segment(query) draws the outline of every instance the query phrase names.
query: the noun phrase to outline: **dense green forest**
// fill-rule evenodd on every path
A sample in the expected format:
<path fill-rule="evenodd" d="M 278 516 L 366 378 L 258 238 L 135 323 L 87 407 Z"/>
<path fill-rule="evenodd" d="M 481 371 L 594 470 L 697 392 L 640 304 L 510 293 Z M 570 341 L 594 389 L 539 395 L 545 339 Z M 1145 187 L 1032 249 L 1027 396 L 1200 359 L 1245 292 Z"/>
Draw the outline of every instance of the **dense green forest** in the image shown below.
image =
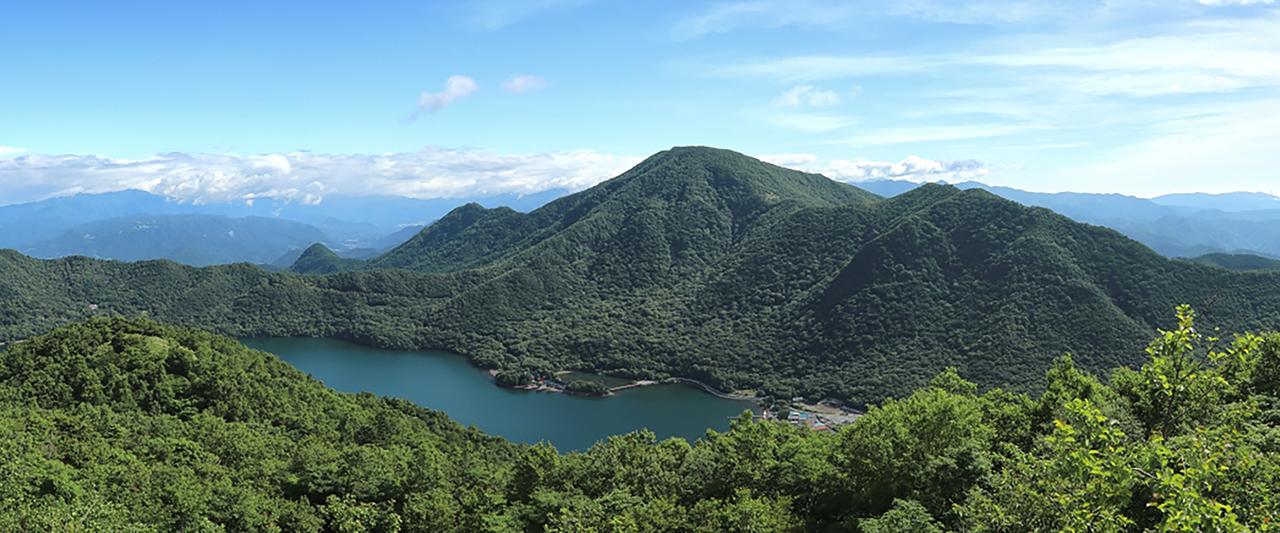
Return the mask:
<path fill-rule="evenodd" d="M 1175 327 L 1166 310 L 1187 301 L 1203 309 L 1202 325 L 1233 332 L 1280 329 L 1280 272 L 1237 272 L 1164 258 L 1114 231 L 1075 222 L 1044 209 L 1028 208 L 981 191 L 929 184 L 887 200 L 818 175 L 787 170 L 727 150 L 693 147 L 660 152 L 615 178 L 524 214 L 506 208 L 460 207 L 394 250 L 367 262 L 341 259 L 322 247 L 312 247 L 294 264 L 295 273 L 271 273 L 245 263 L 196 269 L 162 261 L 123 263 L 73 257 L 45 262 L 0 250 L 0 340 L 18 340 L 88 316 L 142 316 L 231 336 L 311 336 L 340 338 L 381 347 L 445 349 L 469 356 L 476 364 L 517 374 L 536 369 L 573 369 L 635 378 L 690 377 L 724 390 L 751 390 L 776 397 L 837 397 L 860 405 L 908 395 L 951 366 L 983 387 L 1037 392 L 1042 374 L 1063 353 L 1092 373 L 1141 363 L 1141 348 L 1157 329 Z"/>
<path fill-rule="evenodd" d="M 727 433 L 710 432 L 693 444 L 677 439 L 658 442 L 646 431 L 612 437 L 581 453 L 561 454 L 549 446 L 512 445 L 405 401 L 335 392 L 273 357 L 223 337 L 140 319 L 91 319 L 9 347 L 0 362 L 0 531 L 635 532 L 1148 531 L 1271 531 L 1280 512 L 1280 333 L 1217 340 L 1197 334 L 1189 307 L 1181 307 L 1177 326 L 1149 343 L 1142 367 L 1117 369 L 1105 384 L 1061 356 L 1041 379 L 1045 393 L 1033 396 L 996 389 L 983 393 L 951 369 L 909 395 L 882 403 L 837 435 L 742 416 Z"/>
<path fill-rule="evenodd" d="M 1280 270 L 1280 260 L 1277 260 L 1250 254 L 1238 254 L 1210 253 L 1187 259 L 1187 261 L 1241 271 L 1260 270 Z"/>

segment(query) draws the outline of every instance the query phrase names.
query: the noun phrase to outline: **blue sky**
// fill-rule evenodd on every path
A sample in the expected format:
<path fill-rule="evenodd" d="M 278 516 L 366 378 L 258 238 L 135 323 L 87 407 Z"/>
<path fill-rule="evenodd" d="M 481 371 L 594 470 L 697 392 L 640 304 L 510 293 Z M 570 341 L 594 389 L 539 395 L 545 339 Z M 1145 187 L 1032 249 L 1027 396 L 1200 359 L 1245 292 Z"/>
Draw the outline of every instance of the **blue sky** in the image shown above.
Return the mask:
<path fill-rule="evenodd" d="M 130 187 L 210 202 L 271 197 L 283 201 L 318 201 L 326 194 L 388 193 L 427 197 L 582 188 L 618 173 L 649 154 L 676 145 L 700 144 L 727 148 L 849 181 L 876 177 L 985 182 L 1039 191 L 1117 192 L 1146 196 L 1170 192 L 1280 191 L 1280 5 L 1264 0 L 1062 2 L 1033 0 L 972 2 L 688 1 L 489 0 L 468 2 L 23 2 L 8 6 L 0 25 L 0 204 Z"/>

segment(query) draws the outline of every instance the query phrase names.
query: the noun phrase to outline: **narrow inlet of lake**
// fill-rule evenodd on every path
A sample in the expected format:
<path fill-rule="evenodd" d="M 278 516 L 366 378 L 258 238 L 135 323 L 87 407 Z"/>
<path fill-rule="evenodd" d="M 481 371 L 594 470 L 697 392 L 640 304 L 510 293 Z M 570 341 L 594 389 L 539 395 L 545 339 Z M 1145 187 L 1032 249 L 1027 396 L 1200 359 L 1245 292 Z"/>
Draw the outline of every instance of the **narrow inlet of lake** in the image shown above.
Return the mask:
<path fill-rule="evenodd" d="M 720 399 L 690 387 L 675 385 L 639 387 L 622 391 L 612 397 L 598 398 L 498 388 L 487 373 L 470 365 L 464 357 L 443 352 L 381 350 L 332 339 L 294 338 L 256 338 L 240 340 L 248 347 L 269 352 L 334 389 L 347 392 L 365 392 L 407 399 L 421 406 L 445 412 L 453 419 L 515 442 L 534 443 L 545 441 L 563 452 L 574 450 L 583 451 L 606 437 L 648 428 L 659 440 L 678 436 L 691 442 L 703 436 L 707 429 L 727 432 L 731 418 L 748 409 L 758 412 L 758 408 L 750 403 Z"/>

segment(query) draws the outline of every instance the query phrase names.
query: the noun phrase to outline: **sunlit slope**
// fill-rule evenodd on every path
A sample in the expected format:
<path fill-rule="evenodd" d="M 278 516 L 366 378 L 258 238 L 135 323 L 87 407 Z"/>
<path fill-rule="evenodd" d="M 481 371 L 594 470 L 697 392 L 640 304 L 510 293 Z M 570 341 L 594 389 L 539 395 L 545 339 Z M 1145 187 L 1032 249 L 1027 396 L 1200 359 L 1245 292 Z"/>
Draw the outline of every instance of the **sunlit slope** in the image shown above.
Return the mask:
<path fill-rule="evenodd" d="M 646 263 L 665 254 L 667 266 L 682 269 L 703 267 L 722 253 L 769 212 L 801 206 L 828 206 L 875 201 L 879 196 L 817 175 L 786 169 L 727 150 L 699 147 L 680 147 L 655 154 L 627 172 L 586 191 L 563 197 L 525 215 L 508 208 L 487 209 L 476 204 L 462 205 L 402 245 L 360 267 L 366 269 L 396 268 L 428 272 L 443 272 L 483 266 L 538 247 L 545 239 L 559 240 L 546 245 L 550 253 L 569 253 L 571 261 L 594 256 L 594 268 L 605 268 L 619 260 L 634 261 L 633 253 L 646 254 Z M 295 267 L 295 271 L 307 272 L 306 267 Z"/>

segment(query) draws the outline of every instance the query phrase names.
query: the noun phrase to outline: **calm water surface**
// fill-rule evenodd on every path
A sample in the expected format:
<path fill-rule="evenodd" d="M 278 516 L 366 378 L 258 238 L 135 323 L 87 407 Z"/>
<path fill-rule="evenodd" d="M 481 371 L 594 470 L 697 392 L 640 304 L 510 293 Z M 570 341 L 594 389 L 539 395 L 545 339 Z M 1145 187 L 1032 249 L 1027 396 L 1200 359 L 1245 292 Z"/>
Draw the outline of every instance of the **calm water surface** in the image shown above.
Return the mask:
<path fill-rule="evenodd" d="M 753 404 L 720 399 L 685 386 L 652 386 L 626 390 L 608 398 L 589 398 L 561 394 L 510 390 L 496 387 L 487 373 L 471 366 L 464 357 L 441 352 L 380 350 L 331 339 L 288 338 L 258 338 L 240 340 L 248 347 L 269 352 L 337 390 L 349 392 L 369 391 L 379 395 L 403 398 L 422 406 L 446 412 L 453 419 L 515 442 L 535 443 L 544 440 L 561 451 L 582 450 L 607 437 L 647 428 L 660 439 L 676 436 L 693 442 L 708 430 L 727 431 L 730 417 L 749 409 L 759 412 Z"/>

